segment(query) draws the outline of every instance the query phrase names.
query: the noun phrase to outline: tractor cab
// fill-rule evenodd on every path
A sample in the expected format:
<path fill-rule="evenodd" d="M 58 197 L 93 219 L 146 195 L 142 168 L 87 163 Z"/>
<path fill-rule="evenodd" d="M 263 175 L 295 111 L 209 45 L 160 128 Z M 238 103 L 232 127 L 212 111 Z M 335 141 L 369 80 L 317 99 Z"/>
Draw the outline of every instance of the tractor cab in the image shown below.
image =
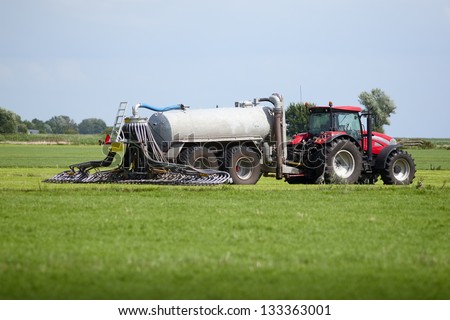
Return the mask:
<path fill-rule="evenodd" d="M 309 123 L 308 138 L 313 138 L 317 144 L 321 144 L 326 143 L 338 136 L 345 135 L 352 137 L 357 144 L 366 152 L 368 152 L 368 131 L 364 129 L 361 118 L 368 115 L 362 112 L 362 108 L 355 106 L 333 106 L 331 102 L 328 107 L 323 107 L 319 106 L 317 107 L 309 108 Z M 377 132 L 371 132 L 372 137 L 371 142 L 372 147 L 370 152 L 377 156 L 385 147 L 392 145 L 396 145 L 397 141 L 393 138 L 385 134 Z"/>
<path fill-rule="evenodd" d="M 337 135 L 347 134 L 354 138 L 357 141 L 361 141 L 362 135 L 362 127 L 359 114 L 361 111 L 361 107 L 343 106 L 333 107 L 331 103 L 326 107 L 314 107 L 309 109 L 310 114 L 309 121 L 309 132 L 311 136 L 324 139 Z"/>
<path fill-rule="evenodd" d="M 363 128 L 361 123 L 360 112 L 363 110 L 359 107 L 353 106 L 333 106 L 331 102 L 330 102 L 329 106 L 314 106 L 308 108 L 309 114 L 309 123 L 307 132 L 299 133 L 293 136 L 292 140 L 290 142 L 293 146 L 307 140 L 314 139 L 315 143 L 320 144 L 326 143 L 329 139 L 339 135 L 349 135 L 360 144 L 363 138 Z"/>

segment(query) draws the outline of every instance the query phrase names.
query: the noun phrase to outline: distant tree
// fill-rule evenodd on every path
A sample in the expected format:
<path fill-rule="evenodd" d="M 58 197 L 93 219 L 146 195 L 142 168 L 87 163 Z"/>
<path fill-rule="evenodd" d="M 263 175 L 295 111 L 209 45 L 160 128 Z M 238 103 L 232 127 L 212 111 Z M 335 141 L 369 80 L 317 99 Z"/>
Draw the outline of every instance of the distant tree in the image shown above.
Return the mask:
<path fill-rule="evenodd" d="M 74 120 L 67 116 L 61 115 L 59 116 L 55 116 L 53 117 L 49 120 L 45 122 L 51 129 L 53 133 L 60 134 L 74 134 L 78 133 L 78 127 Z"/>
<path fill-rule="evenodd" d="M 51 127 L 51 126 L 46 123 L 44 123 L 44 131 L 45 133 L 49 133 L 49 134 L 53 133 L 53 131 Z"/>
<path fill-rule="evenodd" d="M 17 114 L 13 112 L 12 111 L 13 117 L 14 115 L 16 125 L 17 127 L 17 131 L 20 133 L 27 133 L 27 129 L 23 122 L 22 123 L 21 117 Z"/>
<path fill-rule="evenodd" d="M 88 118 L 90 119 L 85 119 L 78 125 L 78 129 L 80 134 L 98 134 L 103 132 L 106 128 L 107 127 L 105 122 L 101 119 L 93 118 Z"/>
<path fill-rule="evenodd" d="M 25 120 L 22 122 L 26 127 L 28 129 L 34 129 L 34 127 L 33 123 L 27 120 Z"/>
<path fill-rule="evenodd" d="M 365 111 L 370 111 L 374 116 L 374 131 L 384 133 L 383 125 L 390 125 L 389 119 L 391 114 L 395 114 L 396 106 L 394 102 L 385 92 L 378 88 L 376 88 L 371 90 L 371 92 L 362 92 L 359 96 L 359 102 L 366 107 Z"/>
<path fill-rule="evenodd" d="M 50 127 L 41 120 L 35 118 L 31 121 L 26 120 L 22 122 L 26 127 L 27 129 L 38 130 L 39 130 L 39 133 L 52 133 L 52 131 Z"/>
<path fill-rule="evenodd" d="M 21 120 L 19 116 L 13 112 L 3 108 L 0 108 L 0 134 L 17 133 L 19 124 L 21 124 Z"/>
<path fill-rule="evenodd" d="M 287 126 L 287 136 L 291 136 L 297 133 L 307 131 L 307 128 L 309 120 L 309 115 L 308 108 L 305 103 L 290 103 L 285 113 L 286 120 Z M 314 104 L 309 104 L 310 106 L 314 106 Z"/>
<path fill-rule="evenodd" d="M 32 123 L 32 127 L 31 129 L 39 130 L 40 133 L 51 133 L 51 131 L 49 132 L 47 131 L 46 124 L 41 120 L 35 118 L 30 122 Z"/>
<path fill-rule="evenodd" d="M 20 133 L 27 133 L 27 129 L 28 129 L 25 123 L 21 122 L 20 122 L 17 127 L 17 131 Z"/>

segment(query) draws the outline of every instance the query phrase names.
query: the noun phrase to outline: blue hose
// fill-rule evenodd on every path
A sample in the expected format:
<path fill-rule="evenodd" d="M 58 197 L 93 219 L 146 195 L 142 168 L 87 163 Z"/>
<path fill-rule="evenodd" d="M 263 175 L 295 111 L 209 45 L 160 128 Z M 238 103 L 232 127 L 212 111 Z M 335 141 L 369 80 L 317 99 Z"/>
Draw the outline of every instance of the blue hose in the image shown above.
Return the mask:
<path fill-rule="evenodd" d="M 166 107 L 158 107 L 142 104 L 141 103 L 140 108 L 145 108 L 153 111 L 160 112 L 164 112 L 172 110 L 184 110 L 185 108 L 185 106 L 181 104 L 174 105 Z"/>

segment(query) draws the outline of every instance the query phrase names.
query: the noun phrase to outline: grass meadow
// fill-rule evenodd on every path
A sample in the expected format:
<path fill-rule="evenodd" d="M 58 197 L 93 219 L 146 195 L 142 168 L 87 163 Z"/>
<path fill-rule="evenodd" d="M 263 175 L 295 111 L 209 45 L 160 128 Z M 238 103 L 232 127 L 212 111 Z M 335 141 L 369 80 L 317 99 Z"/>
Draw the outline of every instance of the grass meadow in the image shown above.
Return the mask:
<path fill-rule="evenodd" d="M 71 163 L 103 158 L 100 146 L 46 145 L 0 145 L 0 299 L 450 299 L 450 149 L 412 150 L 418 169 L 414 183 L 409 186 L 359 185 L 292 185 L 267 177 L 252 186 L 228 185 L 209 187 L 95 184 L 48 184 L 41 181 L 65 169 Z"/>

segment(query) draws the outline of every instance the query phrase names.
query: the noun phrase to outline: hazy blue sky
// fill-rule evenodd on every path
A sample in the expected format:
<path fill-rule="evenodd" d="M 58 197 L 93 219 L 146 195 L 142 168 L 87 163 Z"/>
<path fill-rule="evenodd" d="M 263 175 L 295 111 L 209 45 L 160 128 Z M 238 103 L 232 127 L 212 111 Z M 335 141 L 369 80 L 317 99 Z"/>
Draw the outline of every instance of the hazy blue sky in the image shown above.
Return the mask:
<path fill-rule="evenodd" d="M 358 104 L 358 94 L 379 87 L 391 96 L 397 105 L 397 113 L 391 117 L 392 125 L 385 130 L 393 136 L 450 137 L 450 0 L 335 0 L 251 0 L 191 1 L 171 0 L 60 0 L 0 1 L 0 106 L 12 110 L 28 120 L 35 118 L 46 120 L 55 115 L 68 115 L 78 122 L 89 117 L 102 118 L 111 126 L 119 101 L 139 102 L 161 106 L 182 103 L 195 107 L 233 106 L 235 101 L 267 96 L 274 92 L 282 93 L 287 103 L 300 101 L 300 85 L 304 101 L 326 104 L 330 99 L 337 105 Z"/>

